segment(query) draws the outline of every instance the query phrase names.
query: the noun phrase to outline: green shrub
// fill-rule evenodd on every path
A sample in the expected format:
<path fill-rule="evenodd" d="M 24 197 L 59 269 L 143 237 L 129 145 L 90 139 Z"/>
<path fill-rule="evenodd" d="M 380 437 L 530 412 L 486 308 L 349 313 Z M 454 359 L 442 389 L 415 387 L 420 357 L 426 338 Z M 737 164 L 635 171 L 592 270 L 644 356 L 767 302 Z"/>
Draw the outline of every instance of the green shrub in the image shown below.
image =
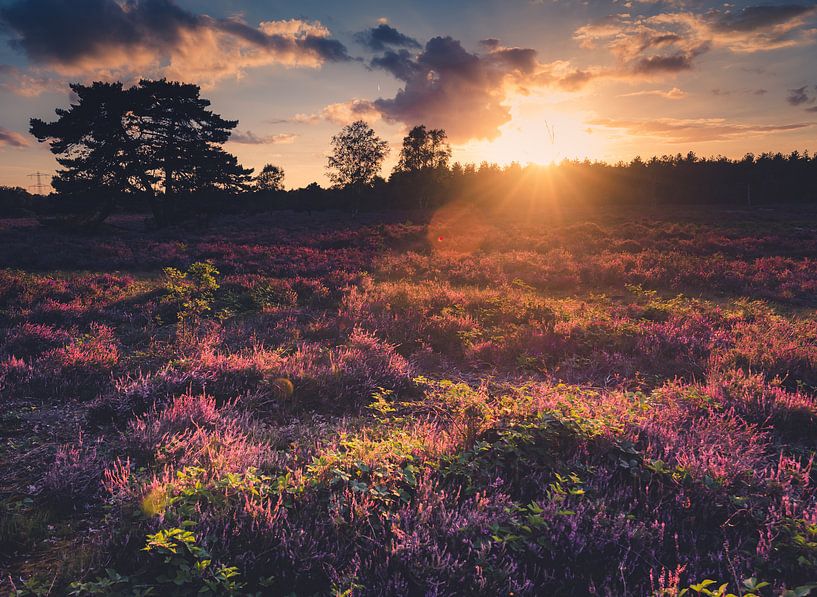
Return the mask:
<path fill-rule="evenodd" d="M 212 310 L 214 299 L 214 293 L 220 288 L 216 276 L 220 273 L 212 263 L 206 262 L 194 262 L 185 273 L 178 269 L 170 267 L 164 268 L 163 272 L 165 276 L 164 287 L 165 294 L 162 300 L 164 304 L 171 306 L 175 311 L 175 316 L 182 332 L 187 332 L 205 314 Z"/>

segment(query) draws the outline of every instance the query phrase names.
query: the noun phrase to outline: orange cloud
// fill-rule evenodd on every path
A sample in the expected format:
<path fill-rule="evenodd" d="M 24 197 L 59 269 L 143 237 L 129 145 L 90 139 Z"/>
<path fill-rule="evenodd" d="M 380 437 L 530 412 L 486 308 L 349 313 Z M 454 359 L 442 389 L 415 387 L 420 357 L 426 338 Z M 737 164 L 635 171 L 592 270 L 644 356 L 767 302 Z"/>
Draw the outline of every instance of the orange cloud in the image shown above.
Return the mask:
<path fill-rule="evenodd" d="M 660 97 L 665 99 L 676 100 L 685 98 L 688 94 L 684 91 L 676 87 L 674 87 L 668 90 L 652 89 L 654 90 L 643 90 L 619 95 L 619 97 L 632 97 L 651 96 Z"/>
<path fill-rule="evenodd" d="M 353 99 L 346 102 L 342 102 L 331 104 L 323 108 L 319 113 L 311 114 L 297 114 L 292 119 L 297 122 L 310 124 L 322 121 L 326 121 L 341 125 L 345 125 L 357 120 L 364 120 L 368 122 L 373 122 L 380 119 L 381 114 L 372 101 L 361 99 Z"/>
<path fill-rule="evenodd" d="M 330 37 L 330 31 L 320 23 L 296 19 L 262 22 L 255 28 L 237 18 L 221 19 L 190 13 L 170 0 L 153 1 L 135 0 L 125 3 L 114 0 L 80 0 L 78 6 L 58 0 L 18 0 L 0 9 L 0 21 L 12 35 L 12 45 L 24 52 L 33 63 L 64 75 L 127 79 L 142 76 L 166 76 L 209 85 L 228 77 L 241 77 L 247 69 L 270 65 L 317 67 L 328 61 L 350 61 L 345 46 Z"/>
<path fill-rule="evenodd" d="M 248 130 L 249 131 L 235 131 L 230 135 L 229 142 L 241 144 L 256 145 L 291 144 L 297 139 L 297 135 L 288 133 L 277 134 L 260 136 Z"/>
<path fill-rule="evenodd" d="M 450 37 L 434 37 L 416 55 L 405 49 L 387 51 L 371 60 L 370 67 L 387 71 L 404 84 L 394 97 L 377 99 L 372 104 L 386 120 L 411 125 L 421 122 L 432 127 L 445 129 L 452 141 L 458 143 L 474 139 L 494 139 L 500 134 L 499 127 L 511 120 L 508 98 L 517 93 L 526 94 L 531 87 L 556 86 L 574 91 L 604 73 L 597 69 L 580 70 L 563 61 L 542 64 L 535 49 L 503 46 L 497 39 L 485 39 L 481 43 L 484 53 L 469 52 L 456 40 Z"/>
<path fill-rule="evenodd" d="M 709 141 L 720 141 L 797 130 L 815 126 L 816 122 L 808 122 L 781 124 L 754 124 L 738 123 L 722 118 L 677 119 L 673 118 L 649 119 L 651 120 L 598 118 L 588 121 L 588 125 L 621 131 L 632 136 L 652 137 L 673 143 L 685 143 Z"/>
<path fill-rule="evenodd" d="M 34 97 L 46 92 L 64 91 L 65 87 L 62 82 L 46 74 L 40 73 L 36 71 L 30 72 L 26 72 L 10 65 L 0 64 L 0 90 L 7 91 L 25 97 Z"/>
<path fill-rule="evenodd" d="M 776 6 L 751 6 L 735 12 L 710 10 L 702 14 L 690 12 L 668 12 L 650 16 L 640 16 L 627 13 L 613 15 L 602 21 L 581 27 L 574 32 L 574 39 L 584 48 L 606 47 L 613 55 L 622 69 L 638 75 L 680 72 L 692 68 L 695 58 L 715 47 L 721 47 L 737 53 L 749 53 L 812 44 L 817 38 L 817 30 L 813 26 L 817 11 L 817 7 L 810 5 L 780 5 Z"/>

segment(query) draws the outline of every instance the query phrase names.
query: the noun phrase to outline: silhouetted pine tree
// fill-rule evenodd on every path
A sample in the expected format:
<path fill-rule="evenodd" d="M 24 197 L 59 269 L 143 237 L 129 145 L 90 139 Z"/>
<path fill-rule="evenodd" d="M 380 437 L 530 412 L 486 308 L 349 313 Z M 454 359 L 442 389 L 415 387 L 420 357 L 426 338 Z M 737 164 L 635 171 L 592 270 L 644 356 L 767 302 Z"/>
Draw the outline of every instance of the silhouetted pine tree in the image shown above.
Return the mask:
<path fill-rule="evenodd" d="M 160 81 L 143 80 L 133 88 L 123 89 L 121 83 L 94 83 L 90 86 L 70 85 L 78 100 L 67 109 L 56 109 L 57 121 L 47 123 L 39 119 L 31 119 L 31 132 L 41 142 L 48 141 L 61 167 L 52 183 L 59 194 L 91 199 L 83 203 L 85 210 L 93 213 L 92 222 L 99 223 L 109 215 L 118 199 L 125 196 L 144 195 L 149 197 L 154 216 L 159 225 L 167 224 L 185 215 L 181 207 L 189 208 L 190 202 L 179 202 L 179 198 L 199 194 L 204 197 L 247 189 L 252 170 L 241 167 L 236 158 L 222 149 L 238 121 L 229 121 L 207 109 L 211 102 L 200 97 L 200 89 L 197 85 Z"/>

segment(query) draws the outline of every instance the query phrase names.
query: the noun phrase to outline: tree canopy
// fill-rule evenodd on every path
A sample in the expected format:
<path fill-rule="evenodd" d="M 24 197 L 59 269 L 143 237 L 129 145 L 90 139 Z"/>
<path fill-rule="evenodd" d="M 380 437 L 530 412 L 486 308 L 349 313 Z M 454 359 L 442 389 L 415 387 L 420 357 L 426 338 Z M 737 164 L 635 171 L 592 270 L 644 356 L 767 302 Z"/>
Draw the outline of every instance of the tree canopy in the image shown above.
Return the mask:
<path fill-rule="evenodd" d="M 121 83 L 95 82 L 89 86 L 74 83 L 71 87 L 78 100 L 67 109 L 56 109 L 57 120 L 48 123 L 40 119 L 31 119 L 31 133 L 41 142 L 48 141 L 61 167 L 53 181 L 55 189 L 64 195 L 92 194 L 98 197 L 98 219 L 105 219 L 118 198 L 137 195 L 148 196 L 158 224 L 164 224 L 181 216 L 175 199 L 182 195 L 208 191 L 233 192 L 246 189 L 252 171 L 239 165 L 236 157 L 226 152 L 222 147 L 237 124 L 207 109 L 211 102 L 200 97 L 200 88 L 195 85 L 161 80 L 140 80 L 138 85 L 125 89 Z"/>
<path fill-rule="evenodd" d="M 261 191 L 276 191 L 283 190 L 283 182 L 285 174 L 283 168 L 272 164 L 265 164 L 255 179 L 255 189 Z"/>
<path fill-rule="evenodd" d="M 122 193 L 150 188 L 155 181 L 139 162 L 141 157 L 134 131 L 137 119 L 132 110 L 132 90 L 124 90 L 121 83 L 94 82 L 91 86 L 76 84 L 69 85 L 78 100 L 67 109 L 58 108 L 56 112 L 58 119 L 51 123 L 38 119 L 31 119 L 31 133 L 41 142 L 50 140 L 50 147 L 62 169 L 58 171 L 52 182 L 57 192 L 64 194 L 82 193 L 91 188 L 110 193 Z"/>
<path fill-rule="evenodd" d="M 371 186 L 379 173 L 383 162 L 389 151 L 388 143 L 376 135 L 375 131 L 363 120 L 358 120 L 346 126 L 336 135 L 331 139 L 332 153 L 328 158 L 328 177 L 336 187 L 359 187 Z"/>
<path fill-rule="evenodd" d="M 423 125 L 417 125 L 403 139 L 399 160 L 394 169 L 394 173 L 413 173 L 431 169 L 441 169 L 448 168 L 448 164 L 452 154 L 446 133 L 443 129 L 428 129 Z"/>

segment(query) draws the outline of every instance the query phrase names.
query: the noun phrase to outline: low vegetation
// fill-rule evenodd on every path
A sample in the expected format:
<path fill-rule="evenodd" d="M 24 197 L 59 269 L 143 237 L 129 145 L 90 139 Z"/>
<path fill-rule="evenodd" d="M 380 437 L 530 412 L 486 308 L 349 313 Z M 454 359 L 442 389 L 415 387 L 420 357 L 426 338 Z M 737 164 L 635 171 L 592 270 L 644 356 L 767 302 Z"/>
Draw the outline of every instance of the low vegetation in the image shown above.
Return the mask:
<path fill-rule="evenodd" d="M 626 213 L 528 221 L 452 217 L 444 208 L 422 224 L 395 214 L 223 217 L 215 229 L 178 228 L 144 232 L 127 217 L 92 237 L 28 227 L 24 219 L 2 223 L 0 265 L 0 567 L 3 591 L 16 595 L 501 595 L 817 595 L 817 500 L 813 462 L 817 441 L 817 216 L 811 211 L 781 218 L 758 212 Z"/>

